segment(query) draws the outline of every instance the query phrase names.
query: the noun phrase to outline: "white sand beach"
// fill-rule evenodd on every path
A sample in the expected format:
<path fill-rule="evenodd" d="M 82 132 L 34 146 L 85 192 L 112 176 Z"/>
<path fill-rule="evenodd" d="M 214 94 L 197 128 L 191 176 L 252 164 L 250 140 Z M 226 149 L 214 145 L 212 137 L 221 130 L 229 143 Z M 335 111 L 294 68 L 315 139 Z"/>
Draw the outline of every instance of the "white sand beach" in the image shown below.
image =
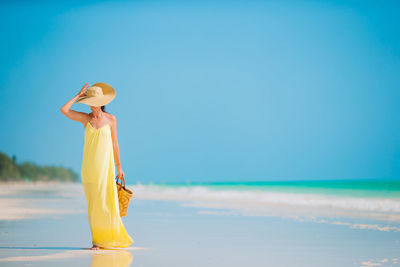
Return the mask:
<path fill-rule="evenodd" d="M 128 211 L 128 216 L 122 218 L 127 230 L 135 241 L 130 248 L 92 251 L 90 231 L 87 219 L 86 204 L 81 183 L 9 183 L 0 185 L 0 266 L 100 266 L 285 266 L 400 266 L 400 235 L 395 224 L 375 223 L 369 219 L 364 222 L 340 219 L 332 220 L 315 217 L 298 217 L 297 219 L 273 214 L 269 216 L 260 212 L 246 213 L 244 209 L 231 204 L 230 208 L 226 204 L 188 200 L 158 199 L 139 186 L 128 186 L 135 194 Z"/>

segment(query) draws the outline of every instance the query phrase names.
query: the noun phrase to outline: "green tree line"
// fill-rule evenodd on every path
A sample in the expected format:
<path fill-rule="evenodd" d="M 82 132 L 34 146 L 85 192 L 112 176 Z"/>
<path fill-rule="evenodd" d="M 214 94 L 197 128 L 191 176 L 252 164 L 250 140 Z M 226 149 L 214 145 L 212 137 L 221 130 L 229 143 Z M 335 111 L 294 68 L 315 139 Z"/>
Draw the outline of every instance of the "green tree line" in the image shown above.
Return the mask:
<path fill-rule="evenodd" d="M 28 161 L 18 164 L 16 161 L 16 156 L 9 157 L 4 153 L 0 152 L 0 181 L 54 181 L 75 182 L 79 181 L 79 175 L 71 169 L 59 166 L 40 166 L 32 162 Z"/>

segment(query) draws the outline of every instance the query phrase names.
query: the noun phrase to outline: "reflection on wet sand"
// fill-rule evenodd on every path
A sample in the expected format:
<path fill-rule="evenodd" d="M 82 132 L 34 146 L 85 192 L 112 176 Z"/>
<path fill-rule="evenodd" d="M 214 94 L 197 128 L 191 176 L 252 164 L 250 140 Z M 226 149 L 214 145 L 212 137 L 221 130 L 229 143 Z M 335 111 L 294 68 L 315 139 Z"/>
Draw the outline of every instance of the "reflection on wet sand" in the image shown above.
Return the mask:
<path fill-rule="evenodd" d="M 130 265 L 133 260 L 133 256 L 129 251 L 123 250 L 106 250 L 106 253 L 102 250 L 98 250 L 92 255 L 92 259 L 90 267 L 100 267 L 104 266 L 115 267 L 125 267 L 130 266 Z"/>
<path fill-rule="evenodd" d="M 65 249 L 65 251 L 50 254 L 40 255 L 28 255 L 8 257 L 0 258 L 0 262 L 41 262 L 57 260 L 66 260 L 81 257 L 92 257 L 90 267 L 97 267 L 101 266 L 114 267 L 125 267 L 130 266 L 133 260 L 133 254 L 130 250 L 138 250 L 149 249 L 142 247 L 133 247 L 122 249 L 108 249 L 92 250 L 88 248 L 54 247 L 35 247 L 37 248 L 29 247 L 0 247 L 0 249 L 6 249 L 10 251 L 25 251 L 30 254 L 30 251 L 40 250 L 44 251 Z"/>

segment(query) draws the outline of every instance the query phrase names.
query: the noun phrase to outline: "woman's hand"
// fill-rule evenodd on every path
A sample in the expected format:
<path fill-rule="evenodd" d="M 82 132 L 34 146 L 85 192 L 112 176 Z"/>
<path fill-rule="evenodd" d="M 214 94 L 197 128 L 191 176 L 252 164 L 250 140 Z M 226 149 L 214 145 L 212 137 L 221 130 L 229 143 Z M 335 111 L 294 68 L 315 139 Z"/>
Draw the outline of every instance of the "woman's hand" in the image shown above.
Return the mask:
<path fill-rule="evenodd" d="M 87 93 L 85 92 L 88 87 L 89 87 L 88 82 L 82 87 L 82 88 L 78 94 L 79 97 L 83 96 Z"/>
<path fill-rule="evenodd" d="M 124 181 L 125 176 L 124 171 L 123 173 L 122 169 L 118 169 L 118 176 L 121 180 L 121 182 L 125 183 L 125 179 Z"/>

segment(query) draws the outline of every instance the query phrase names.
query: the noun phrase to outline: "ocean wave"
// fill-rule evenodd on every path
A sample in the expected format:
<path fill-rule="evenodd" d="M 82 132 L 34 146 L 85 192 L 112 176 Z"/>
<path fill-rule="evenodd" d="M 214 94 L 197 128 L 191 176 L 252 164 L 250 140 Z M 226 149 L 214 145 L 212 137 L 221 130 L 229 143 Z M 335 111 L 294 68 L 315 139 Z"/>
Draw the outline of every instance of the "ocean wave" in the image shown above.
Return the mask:
<path fill-rule="evenodd" d="M 352 197 L 346 196 L 303 193 L 273 192 L 274 191 L 253 190 L 215 189 L 204 186 L 181 186 L 177 187 L 153 185 L 134 185 L 134 191 L 137 198 L 152 199 L 186 200 L 203 201 L 225 201 L 239 203 L 269 205 L 284 205 L 296 207 L 327 208 L 373 212 L 378 212 L 394 214 L 400 214 L 400 199 L 392 198 L 362 197 Z"/>

